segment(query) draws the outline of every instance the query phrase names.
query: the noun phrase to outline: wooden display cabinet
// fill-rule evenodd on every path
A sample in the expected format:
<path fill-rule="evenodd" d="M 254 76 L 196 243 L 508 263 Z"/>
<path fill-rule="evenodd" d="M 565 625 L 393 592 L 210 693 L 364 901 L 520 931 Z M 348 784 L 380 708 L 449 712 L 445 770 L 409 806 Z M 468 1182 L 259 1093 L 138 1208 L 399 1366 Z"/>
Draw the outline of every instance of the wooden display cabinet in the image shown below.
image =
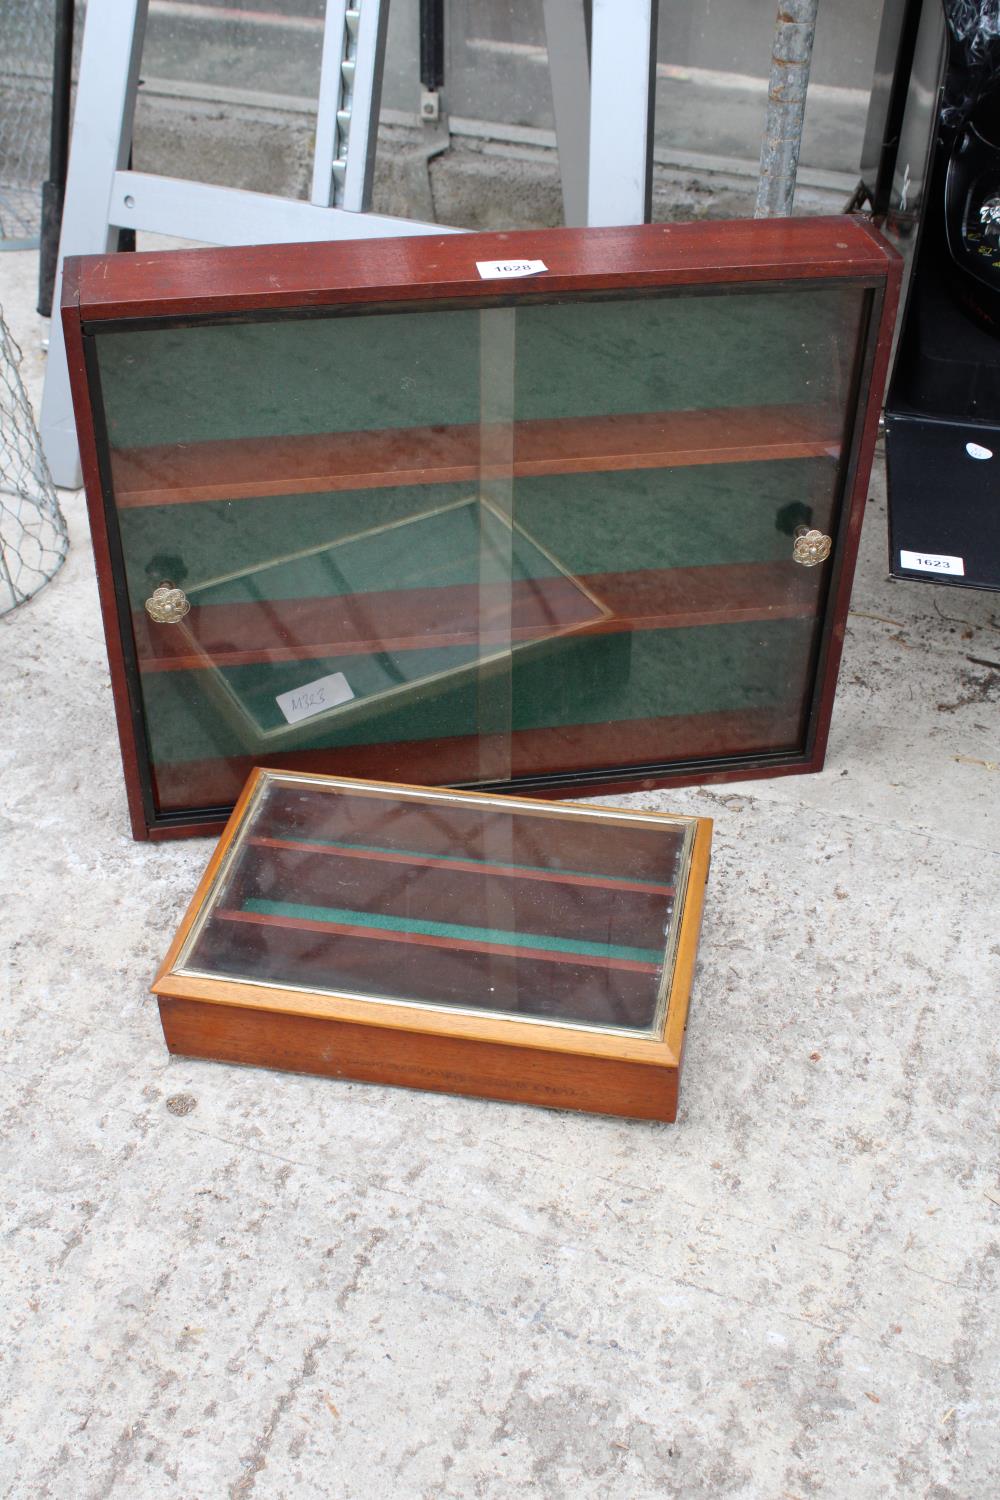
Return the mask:
<path fill-rule="evenodd" d="M 898 259 L 863 219 L 824 218 L 537 232 L 112 256 L 68 262 L 63 312 L 133 830 L 138 838 L 218 831 L 255 763 L 397 781 L 566 796 L 819 769 L 823 761 L 897 293 Z M 512 255 L 543 261 L 546 271 L 520 280 L 481 279 L 476 263 Z"/>
<path fill-rule="evenodd" d="M 709 859 L 711 823 L 705 819 L 441 790 L 430 790 L 259 769 L 253 772 L 153 986 L 172 1053 L 432 1090 L 657 1120 L 675 1119 L 685 1028 Z"/>

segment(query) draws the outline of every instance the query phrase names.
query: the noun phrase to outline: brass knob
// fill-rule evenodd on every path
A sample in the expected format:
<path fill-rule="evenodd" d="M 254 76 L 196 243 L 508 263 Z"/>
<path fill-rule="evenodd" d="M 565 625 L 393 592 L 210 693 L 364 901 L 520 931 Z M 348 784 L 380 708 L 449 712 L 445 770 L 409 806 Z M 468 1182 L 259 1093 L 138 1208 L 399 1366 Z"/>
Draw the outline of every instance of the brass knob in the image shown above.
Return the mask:
<path fill-rule="evenodd" d="M 189 613 L 191 606 L 184 592 L 168 581 L 164 581 L 154 591 L 151 597 L 145 601 L 145 608 L 149 616 L 158 623 L 175 624 Z"/>
<path fill-rule="evenodd" d="M 824 561 L 829 557 L 832 546 L 832 539 L 818 530 L 800 526 L 794 532 L 793 560 L 805 567 L 812 567 Z"/>

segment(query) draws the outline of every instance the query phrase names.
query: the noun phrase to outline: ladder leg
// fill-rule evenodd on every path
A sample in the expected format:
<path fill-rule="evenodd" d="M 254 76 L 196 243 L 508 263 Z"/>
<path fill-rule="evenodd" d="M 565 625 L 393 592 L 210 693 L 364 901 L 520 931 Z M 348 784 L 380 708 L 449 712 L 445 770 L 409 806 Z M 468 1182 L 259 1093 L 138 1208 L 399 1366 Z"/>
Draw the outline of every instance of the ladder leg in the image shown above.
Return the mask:
<path fill-rule="evenodd" d="M 647 222 L 651 213 L 652 143 L 656 49 L 657 0 L 593 0 L 591 65 L 588 221 L 591 225 L 623 225 Z"/>
<path fill-rule="evenodd" d="M 590 108 L 590 68 L 585 0 L 543 0 L 544 18 L 562 190 L 565 225 L 576 227 L 586 225 L 589 154 Z"/>
<path fill-rule="evenodd" d="M 389 0 L 327 0 L 311 196 L 313 204 L 338 207 L 355 212 L 364 212 L 370 207 Z"/>
<path fill-rule="evenodd" d="M 138 71 L 149 0 L 88 0 L 57 266 L 45 384 L 39 425 L 43 446 L 56 485 L 75 489 L 81 482 L 77 445 L 60 312 L 62 266 L 65 255 L 103 253 L 112 248 L 113 230 L 108 220 L 115 172 L 126 167 L 131 140 Z"/>

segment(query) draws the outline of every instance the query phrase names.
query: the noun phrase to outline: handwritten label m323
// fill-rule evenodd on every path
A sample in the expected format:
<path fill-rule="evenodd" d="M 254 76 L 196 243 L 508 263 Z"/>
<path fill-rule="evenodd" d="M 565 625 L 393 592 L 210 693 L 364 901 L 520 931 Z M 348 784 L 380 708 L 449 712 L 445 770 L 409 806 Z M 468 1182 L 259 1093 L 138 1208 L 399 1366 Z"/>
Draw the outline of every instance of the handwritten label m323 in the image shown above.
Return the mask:
<path fill-rule="evenodd" d="M 336 672 L 276 696 L 275 700 L 287 723 L 294 724 L 313 717 L 324 711 L 351 701 L 355 696 L 343 672 Z"/>

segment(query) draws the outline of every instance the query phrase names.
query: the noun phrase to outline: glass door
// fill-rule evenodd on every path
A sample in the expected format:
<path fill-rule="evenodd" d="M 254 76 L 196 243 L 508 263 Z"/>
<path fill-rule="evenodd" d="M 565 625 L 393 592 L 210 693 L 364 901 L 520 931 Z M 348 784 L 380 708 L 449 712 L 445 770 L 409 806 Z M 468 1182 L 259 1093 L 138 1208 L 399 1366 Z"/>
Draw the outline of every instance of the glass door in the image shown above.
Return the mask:
<path fill-rule="evenodd" d="M 253 320 L 109 326 L 93 334 L 106 428 L 106 471 L 122 564 L 136 707 L 144 727 L 152 805 L 159 816 L 230 806 L 255 763 L 414 783 L 532 787 L 632 768 L 803 752 L 850 448 L 869 293 L 854 284 L 656 291 L 547 300 L 540 293 L 506 295 L 502 305 L 281 314 Z"/>

